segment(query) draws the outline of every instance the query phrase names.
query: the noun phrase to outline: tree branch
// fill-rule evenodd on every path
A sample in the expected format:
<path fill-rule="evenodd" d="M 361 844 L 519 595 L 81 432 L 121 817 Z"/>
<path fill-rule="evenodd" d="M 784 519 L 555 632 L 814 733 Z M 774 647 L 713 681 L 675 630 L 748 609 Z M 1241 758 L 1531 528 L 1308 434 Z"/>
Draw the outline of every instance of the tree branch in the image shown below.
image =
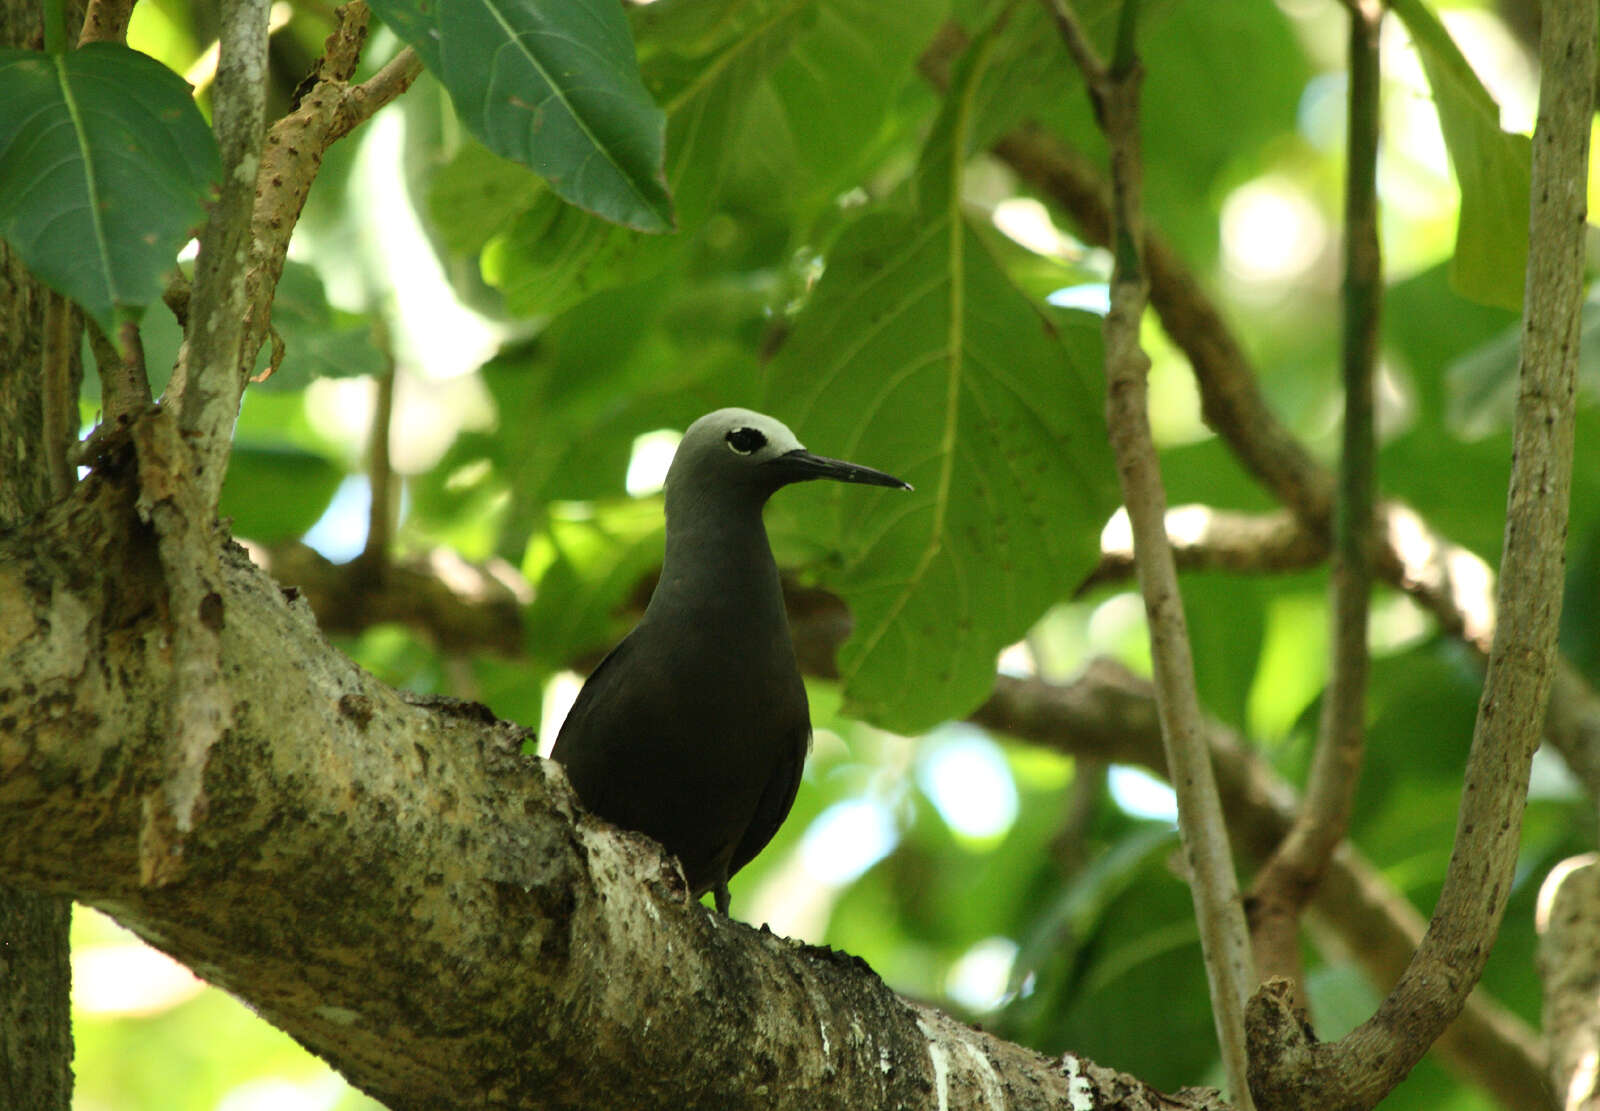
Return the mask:
<path fill-rule="evenodd" d="M 474 567 L 444 551 L 392 565 L 380 584 L 362 590 L 362 573 L 351 563 L 335 565 L 301 544 L 251 550 L 252 559 L 285 587 L 291 600 L 306 599 L 324 632 L 353 634 L 385 621 L 405 624 L 446 652 L 490 651 L 517 658 L 526 650 L 521 612 L 528 590 L 509 566 Z M 1066 685 L 998 677 L 993 694 L 969 719 L 987 729 L 1084 759 L 1144 765 L 1158 776 L 1169 778 L 1151 684 L 1115 664 L 1100 660 Z M 1311 910 L 1382 991 L 1393 985 L 1421 939 L 1425 923 L 1407 899 L 1348 843 L 1337 852 Z M 1541 1085 L 1545 1058 L 1536 1034 L 1479 989 L 1436 1047 L 1456 1069 L 1514 1111 L 1549 1111 Z M 1297 808 L 1295 793 L 1256 755 L 1254 746 L 1209 718 L 1204 726 L 1233 842 L 1238 849 L 1264 861 L 1287 833 Z M 851 630 L 850 614 L 836 596 L 786 582 L 786 600 L 798 658 L 808 675 L 836 679 L 835 654 Z M 634 593 L 642 607 L 649 583 Z"/>
<path fill-rule="evenodd" d="M 125 40 L 129 21 L 136 0 L 89 0 L 78 42 L 79 47 L 92 42 L 121 42 Z"/>
<path fill-rule="evenodd" d="M 53 290 L 46 295 L 41 352 L 41 418 L 46 469 L 51 496 L 58 499 L 66 496 L 75 482 L 75 474 L 68 460 L 71 446 L 76 441 L 78 391 L 72 368 L 79 342 L 78 314 L 70 300 Z"/>
<path fill-rule="evenodd" d="M 1266 991 L 1251 1002 L 1252 1082 L 1265 1107 L 1371 1108 L 1399 1082 L 1458 1011 L 1482 969 L 1510 892 L 1532 754 L 1537 744 L 1555 666 L 1555 640 L 1561 604 L 1573 434 L 1589 134 L 1595 70 L 1596 10 L 1591 0 L 1552 0 L 1543 10 L 1541 111 L 1534 141 L 1529 259 L 1523 322 L 1522 362 L 1496 628 L 1468 762 L 1455 846 L 1429 930 L 1399 982 L 1371 1019 L 1336 1043 L 1311 1045 L 1275 994 Z"/>
<path fill-rule="evenodd" d="M 1551 871 L 1540 891 L 1536 924 L 1540 935 L 1539 968 L 1544 987 L 1543 1027 L 1550 1046 L 1550 1070 L 1558 1107 L 1565 1111 L 1580 1111 L 1600 1105 L 1600 1011 L 1596 1010 L 1595 987 L 1600 981 L 1600 854 L 1591 853 L 1565 861 Z"/>
<path fill-rule="evenodd" d="M 232 430 L 255 347 L 247 344 L 246 318 L 254 308 L 246 297 L 245 280 L 264 115 L 267 71 L 268 0 L 224 0 L 221 11 L 221 50 L 214 99 L 213 121 L 222 155 L 221 193 L 201 236 L 184 344 L 168 391 L 194 459 L 191 480 L 196 483 L 203 504 L 215 507 L 226 470 Z"/>
<path fill-rule="evenodd" d="M 969 719 L 985 728 L 1083 758 L 1141 765 L 1169 779 L 1152 685 L 1115 663 L 1099 659 L 1070 683 L 1058 685 L 1000 676 L 992 695 Z M 1381 990 L 1397 981 L 1424 935 L 1422 915 L 1353 846 L 1345 843 L 1335 852 L 1323 884 L 1310 903 L 1315 921 L 1335 935 Z M 1539 1035 L 1480 988 L 1474 989 L 1460 1015 L 1434 1046 L 1454 1068 L 1490 1093 L 1501 1106 L 1519 1111 L 1549 1111 L 1544 1082 L 1545 1057 Z M 1205 733 L 1234 845 L 1259 860 L 1266 860 L 1287 833 L 1299 807 L 1294 790 L 1261 759 L 1254 746 L 1222 724 L 1206 718 Z"/>
<path fill-rule="evenodd" d="M 375 398 L 371 429 L 369 434 L 368 465 L 370 501 L 367 537 L 360 558 L 370 567 L 383 566 L 388 562 L 393 531 L 393 519 L 396 508 L 396 494 L 390 449 L 396 370 L 391 341 L 386 327 L 380 321 L 374 324 L 374 337 L 385 361 L 384 371 L 374 381 Z"/>
<path fill-rule="evenodd" d="M 1108 428 L 1133 536 L 1135 560 L 1146 612 L 1166 756 L 1177 798 L 1182 836 L 1221 1054 L 1234 1101 L 1245 1111 L 1252 1107 L 1244 1033 L 1244 1004 L 1255 982 L 1247 933 L 1228 836 L 1201 727 L 1190 646 L 1172 553 L 1165 539 L 1166 498 L 1147 416 L 1149 360 L 1138 340 L 1148 290 L 1140 251 L 1144 241 L 1141 208 L 1142 174 L 1139 127 L 1139 95 L 1142 73 L 1132 45 L 1138 0 L 1124 0 L 1115 63 L 1108 69 L 1099 61 L 1065 0 L 1049 0 L 1049 7 L 1073 57 L 1078 60 L 1111 151 L 1113 272 L 1104 330 Z"/>
<path fill-rule="evenodd" d="M 407 90 L 423 70 L 423 63 L 413 48 L 407 46 L 367 81 L 346 90 L 340 100 L 337 118 L 330 133 L 330 141 L 341 138 L 371 117 L 375 112 Z"/>
<path fill-rule="evenodd" d="M 1364 748 L 1368 655 L 1367 634 L 1372 572 L 1372 539 L 1375 477 L 1374 388 L 1379 316 L 1383 292 L 1376 183 L 1380 98 L 1379 42 L 1382 8 L 1352 1 L 1350 8 L 1348 120 L 1346 167 L 1343 371 L 1345 400 L 1338 504 L 1330 580 L 1330 676 L 1302 808 L 1288 835 L 1255 878 L 1248 907 L 1257 966 L 1262 978 L 1284 977 L 1293 985 L 1303 1014 L 1305 999 L 1298 919 L 1348 829 Z"/>
<path fill-rule="evenodd" d="M 1166 534 L 1179 570 L 1273 573 L 1301 570 L 1321 564 L 1328 550 L 1288 509 L 1254 514 L 1195 504 L 1169 508 L 1165 518 Z M 1079 598 L 1093 589 L 1130 579 L 1135 573 L 1131 532 L 1114 528 L 1103 537 L 1100 561 L 1074 593 Z"/>
<path fill-rule="evenodd" d="M 121 351 L 92 319 L 85 320 L 101 384 L 101 428 L 115 427 L 151 405 L 152 397 L 146 369 L 142 339 L 137 323 L 127 320 L 119 329 Z M 85 462 L 84 449 L 80 447 L 77 462 Z"/>
<path fill-rule="evenodd" d="M 0 762 L 0 875 L 98 907 L 235 994 L 395 1111 L 467 1104 L 550 1109 L 586 1107 L 957 1108 L 1093 1107 L 1223 1109 L 1214 1091 L 1166 1096 L 1073 1056 L 1047 1059 L 894 996 L 858 959 L 777 938 L 710 913 L 689 898 L 680 871 L 649 841 L 581 815 L 556 765 L 521 754 L 529 735 L 473 704 L 404 695 L 382 685 L 327 645 L 303 601 L 291 598 L 233 547 L 219 552 L 223 652 L 233 724 L 206 764 L 206 803 L 165 885 L 140 880 L 143 792 L 166 777 L 165 727 L 173 665 L 161 609 L 168 589 L 149 554 L 152 536 L 135 511 L 138 459 L 118 451 L 68 500 L 0 540 Z"/>

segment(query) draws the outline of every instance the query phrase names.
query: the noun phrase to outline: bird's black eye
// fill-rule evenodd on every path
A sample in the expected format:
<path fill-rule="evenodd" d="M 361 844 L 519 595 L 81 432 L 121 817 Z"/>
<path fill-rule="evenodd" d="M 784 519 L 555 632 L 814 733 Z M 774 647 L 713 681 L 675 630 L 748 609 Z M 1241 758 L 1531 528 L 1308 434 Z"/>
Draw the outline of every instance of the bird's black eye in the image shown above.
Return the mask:
<path fill-rule="evenodd" d="M 749 455 L 767 445 L 767 440 L 764 434 L 756 429 L 748 427 L 741 427 L 729 431 L 725 438 L 731 450 L 740 455 Z"/>

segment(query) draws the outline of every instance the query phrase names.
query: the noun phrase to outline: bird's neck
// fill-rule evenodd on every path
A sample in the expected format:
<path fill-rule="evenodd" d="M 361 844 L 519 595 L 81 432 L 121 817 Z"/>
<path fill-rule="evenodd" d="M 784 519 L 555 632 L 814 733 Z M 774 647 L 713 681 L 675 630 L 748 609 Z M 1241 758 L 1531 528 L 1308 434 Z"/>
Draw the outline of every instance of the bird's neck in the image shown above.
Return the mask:
<path fill-rule="evenodd" d="M 647 608 L 646 617 L 688 616 L 709 620 L 724 612 L 740 623 L 760 627 L 761 621 L 785 621 L 779 576 L 763 524 L 760 504 L 723 507 L 715 514 L 702 514 L 668 505 L 666 543 L 661 578 Z"/>

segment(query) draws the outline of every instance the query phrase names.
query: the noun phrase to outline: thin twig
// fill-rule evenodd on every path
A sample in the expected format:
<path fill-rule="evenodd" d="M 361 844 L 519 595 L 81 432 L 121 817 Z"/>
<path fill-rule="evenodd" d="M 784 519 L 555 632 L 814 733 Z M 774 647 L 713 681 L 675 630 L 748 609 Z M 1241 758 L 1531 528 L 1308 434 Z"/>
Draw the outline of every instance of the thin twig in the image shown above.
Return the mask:
<path fill-rule="evenodd" d="M 152 397 L 145 366 L 142 338 L 135 322 L 125 320 L 118 330 L 123 345 L 120 351 L 94 320 L 86 321 L 91 350 L 94 355 L 101 384 L 102 424 L 112 425 L 143 410 L 151 403 Z"/>
<path fill-rule="evenodd" d="M 375 403 L 369 438 L 368 467 L 370 498 L 368 533 L 360 559 L 373 566 L 380 566 L 388 560 L 393 532 L 394 492 L 390 443 L 395 391 L 395 362 L 388 330 L 380 316 L 375 316 L 374 339 L 385 360 L 385 369 L 374 381 Z"/>
<path fill-rule="evenodd" d="M 1139 128 L 1141 70 L 1131 44 L 1137 0 L 1125 0 L 1115 63 L 1109 70 L 1096 57 L 1064 0 L 1050 0 L 1050 8 L 1073 56 L 1078 57 L 1111 152 L 1113 268 L 1109 310 L 1104 324 L 1108 427 L 1133 534 L 1135 557 L 1146 613 L 1164 742 L 1178 800 L 1180 824 L 1221 1052 L 1233 1099 L 1245 1111 L 1252 1108 L 1244 1032 L 1244 1004 L 1254 983 L 1249 942 L 1227 832 L 1204 739 L 1187 629 L 1172 555 L 1165 532 L 1166 498 L 1147 416 L 1149 359 L 1140 345 L 1139 329 L 1148 295 L 1142 257 L 1142 169 Z"/>
<path fill-rule="evenodd" d="M 78 42 L 79 47 L 92 42 L 121 42 L 125 40 L 129 22 L 136 0 L 89 0 Z"/>
<path fill-rule="evenodd" d="M 1264 992 L 1251 1002 L 1253 1083 L 1265 1107 L 1371 1108 L 1400 1081 L 1454 1016 L 1480 976 L 1511 890 L 1532 754 L 1537 744 L 1556 667 L 1555 640 L 1561 607 L 1575 412 L 1574 389 L 1583 283 L 1585 205 L 1598 15 L 1593 0 L 1553 0 L 1545 5 L 1541 42 L 1541 98 L 1533 149 L 1530 233 L 1519 390 L 1495 633 L 1468 761 L 1453 852 L 1428 930 L 1401 979 L 1370 1019 L 1337 1043 L 1310 1045 L 1280 995 Z"/>
<path fill-rule="evenodd" d="M 336 121 L 330 131 L 330 140 L 341 138 L 371 117 L 375 112 L 407 90 L 423 70 L 422 60 L 412 47 L 406 47 L 367 81 L 347 89 L 341 100 Z"/>
<path fill-rule="evenodd" d="M 46 295 L 41 352 L 41 400 L 44 450 L 51 495 L 56 500 L 65 497 L 74 483 L 74 472 L 69 461 L 69 453 L 77 432 L 77 391 L 74 384 L 72 364 L 79 342 L 78 315 L 68 298 L 52 290 Z"/>
<path fill-rule="evenodd" d="M 1350 11 L 1348 121 L 1346 172 L 1343 367 L 1345 406 L 1338 506 L 1330 581 L 1331 646 L 1330 676 L 1302 810 L 1280 848 L 1257 875 L 1248 906 L 1258 971 L 1262 977 L 1278 976 L 1291 980 L 1304 1007 L 1299 924 L 1301 912 L 1321 881 L 1333 853 L 1347 832 L 1363 755 L 1368 664 L 1367 629 L 1373 569 L 1372 545 L 1375 474 L 1374 383 L 1382 283 L 1376 180 L 1380 98 L 1378 54 L 1382 8 L 1353 3 Z"/>
<path fill-rule="evenodd" d="M 193 471 L 204 504 L 215 506 L 226 469 L 232 430 L 255 347 L 246 347 L 247 321 L 246 275 L 265 107 L 269 6 L 267 0 L 223 0 L 219 70 L 213 100 L 213 121 L 222 155 L 221 193 L 200 239 L 184 345 L 167 394 L 176 403 L 180 424 L 195 456 Z"/>

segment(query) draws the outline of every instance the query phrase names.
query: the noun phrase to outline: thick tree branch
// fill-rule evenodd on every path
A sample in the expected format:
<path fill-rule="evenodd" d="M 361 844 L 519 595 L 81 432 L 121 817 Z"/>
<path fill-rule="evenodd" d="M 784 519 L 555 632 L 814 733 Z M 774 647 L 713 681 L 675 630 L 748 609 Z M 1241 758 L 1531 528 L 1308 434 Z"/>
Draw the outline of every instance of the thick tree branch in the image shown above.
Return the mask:
<path fill-rule="evenodd" d="M 1330 675 L 1302 809 L 1287 837 L 1255 878 L 1248 907 L 1257 967 L 1262 978 L 1284 977 L 1293 984 L 1304 1009 L 1299 921 L 1302 910 L 1320 883 L 1333 853 L 1347 832 L 1364 749 L 1368 659 L 1367 630 L 1373 570 L 1372 545 L 1375 477 L 1374 388 L 1379 316 L 1383 292 L 1376 183 L 1380 97 L 1379 44 L 1382 9 L 1378 5 L 1350 2 L 1342 360 L 1344 391 L 1343 437 L 1330 583 Z"/>
<path fill-rule="evenodd" d="M 1406 1073 L 1458 1011 L 1482 969 L 1510 893 L 1532 753 L 1537 744 L 1555 666 L 1555 640 L 1561 605 L 1572 454 L 1590 121 L 1592 117 L 1597 15 L 1593 0 L 1553 0 L 1544 7 L 1540 114 L 1534 140 L 1529 258 L 1523 322 L 1522 361 L 1496 627 L 1468 763 L 1454 850 L 1428 932 L 1401 980 L 1369 1021 L 1335 1044 L 1310 1045 L 1277 996 L 1264 992 L 1251 1002 L 1253 1085 L 1265 1106 L 1365 1109 L 1374 1106 Z"/>
<path fill-rule="evenodd" d="M 303 601 L 291 599 L 236 548 L 221 550 L 221 638 L 233 723 L 206 763 L 206 805 L 163 884 L 141 878 L 144 801 L 166 778 L 167 692 L 173 681 L 156 537 L 136 511 L 139 460 L 126 450 L 112 455 L 74 496 L 0 541 L 0 876 L 97 906 L 238 996 L 396 1111 L 445 1106 L 690 1108 L 992 1108 L 1000 1098 L 1011 1108 L 1223 1108 L 1214 1092 L 1166 1096 L 1074 1057 L 1046 1059 L 897 998 L 857 959 L 783 940 L 710 913 L 688 897 L 680 871 L 649 841 L 580 815 L 557 766 L 522 754 L 528 735 L 472 704 L 405 696 L 380 684 L 326 644 Z"/>
<path fill-rule="evenodd" d="M 355 564 L 335 565 L 301 544 L 251 550 L 252 557 L 295 597 L 308 601 L 323 631 L 354 634 L 380 622 L 401 622 L 447 652 L 490 651 L 514 657 L 526 651 L 519 599 L 526 601 L 526 589 L 510 567 L 474 567 L 445 552 L 393 565 L 380 583 L 370 585 Z M 993 694 L 969 719 L 986 728 L 1083 759 L 1145 765 L 1157 776 L 1168 777 L 1151 684 L 1118 666 L 1101 661 L 1066 685 L 999 677 Z M 1382 991 L 1393 985 L 1420 941 L 1426 923 L 1408 900 L 1349 844 L 1341 846 L 1312 908 L 1327 935 L 1335 938 Z M 1535 1032 L 1478 989 L 1437 1047 L 1453 1067 L 1514 1111 L 1548 1111 L 1542 1085 L 1544 1058 Z M 1297 807 L 1294 791 L 1261 760 L 1249 743 L 1208 718 L 1205 731 L 1235 848 L 1263 861 L 1287 833 Z M 786 595 L 797 654 L 807 674 L 836 679 L 835 654 L 852 629 L 849 613 L 837 596 L 786 583 Z M 640 603 L 649 595 L 648 583 L 635 593 Z"/>
<path fill-rule="evenodd" d="M 1255 983 L 1248 937 L 1229 840 L 1203 735 L 1188 634 L 1174 562 L 1165 531 L 1166 498 L 1149 424 L 1147 378 L 1150 363 L 1138 339 L 1148 290 L 1141 253 L 1143 242 L 1139 93 L 1142 75 L 1133 44 L 1138 0 L 1124 0 L 1116 57 L 1109 69 L 1101 63 L 1065 0 L 1047 0 L 1059 30 L 1082 71 L 1101 126 L 1111 150 L 1113 271 L 1110 284 L 1110 306 L 1104 325 L 1107 424 L 1132 532 L 1136 567 L 1144 601 L 1168 768 L 1177 797 L 1180 825 L 1222 1059 L 1234 1101 L 1247 1111 L 1252 1107 L 1244 1033 L 1244 1004 Z"/>

